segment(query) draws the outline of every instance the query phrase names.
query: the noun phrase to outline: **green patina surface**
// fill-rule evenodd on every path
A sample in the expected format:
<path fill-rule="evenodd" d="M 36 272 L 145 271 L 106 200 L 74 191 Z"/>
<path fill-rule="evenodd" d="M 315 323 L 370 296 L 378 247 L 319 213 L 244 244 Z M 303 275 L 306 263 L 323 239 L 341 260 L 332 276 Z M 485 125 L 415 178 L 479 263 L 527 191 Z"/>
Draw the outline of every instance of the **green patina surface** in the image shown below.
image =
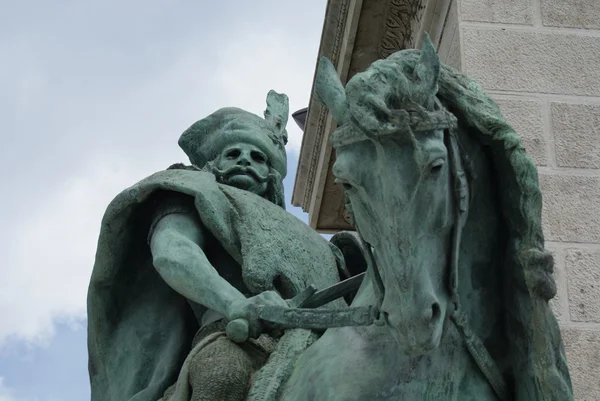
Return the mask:
<path fill-rule="evenodd" d="M 337 160 L 332 170 L 339 184 L 344 186 L 347 206 L 359 235 L 340 234 L 332 239 L 343 253 L 284 210 L 282 178 L 286 175 L 287 96 L 269 92 L 264 119 L 236 108 L 222 109 L 191 126 L 179 140 L 193 164 L 159 172 L 124 191 L 111 203 L 104 217 L 88 299 L 90 370 L 93 400 L 307 400 L 519 400 L 572 400 L 572 391 L 559 328 L 547 302 L 555 295 L 552 256 L 545 250 L 541 222 L 541 197 L 536 168 L 495 103 L 474 81 L 440 62 L 427 36 L 422 50 L 404 50 L 378 61 L 343 86 L 330 62 L 321 59 L 315 85 L 318 98 L 329 108 L 339 126 L 332 136 Z M 261 305 L 289 308 L 283 298 L 292 298 L 312 284 L 320 288 L 339 282 L 341 272 L 347 277 L 346 263 L 355 272 L 366 268 L 365 277 L 351 307 L 375 307 L 379 312 L 374 325 L 330 328 L 323 334 L 298 328 L 283 331 L 262 322 L 251 311 Z M 324 307 L 346 307 L 340 300 Z"/>
<path fill-rule="evenodd" d="M 337 182 L 345 187 L 346 205 L 363 242 L 372 250 L 368 272 L 352 306 L 378 305 L 382 314 L 382 326 L 330 329 L 300 356 L 284 392 L 284 400 L 521 400 L 572 400 L 572 390 L 559 328 L 547 302 L 555 295 L 552 255 L 545 250 L 541 222 L 542 203 L 536 168 L 522 146 L 519 137 L 503 117 L 495 102 L 471 79 L 441 63 L 427 36 L 421 50 L 405 50 L 373 63 L 365 72 L 354 75 L 344 88 L 331 62 L 321 59 L 316 78 L 316 95 L 330 110 L 339 127 L 331 136 L 337 159 L 332 169 Z"/>
<path fill-rule="evenodd" d="M 249 306 L 263 304 L 286 305 L 282 297 L 291 298 L 311 284 L 325 286 L 338 282 L 338 259 L 328 242 L 298 219 L 285 211 L 282 181 L 286 168 L 285 145 L 287 113 L 287 97 L 270 92 L 266 120 L 235 108 L 222 109 L 191 126 L 181 137 L 180 144 L 198 168 L 181 166 L 154 174 L 122 192 L 110 204 L 103 219 L 96 258 L 88 295 L 90 374 L 93 400 L 185 400 L 231 400 L 246 396 L 251 375 L 271 352 L 272 359 L 254 379 L 255 400 L 272 389 L 271 379 L 277 377 L 284 381 L 294 359 L 315 337 L 307 330 L 291 330 L 282 335 L 263 327 L 264 335 L 249 344 L 234 344 L 224 336 L 221 319 L 253 318 L 247 314 Z M 260 322 L 250 321 L 256 338 Z"/>

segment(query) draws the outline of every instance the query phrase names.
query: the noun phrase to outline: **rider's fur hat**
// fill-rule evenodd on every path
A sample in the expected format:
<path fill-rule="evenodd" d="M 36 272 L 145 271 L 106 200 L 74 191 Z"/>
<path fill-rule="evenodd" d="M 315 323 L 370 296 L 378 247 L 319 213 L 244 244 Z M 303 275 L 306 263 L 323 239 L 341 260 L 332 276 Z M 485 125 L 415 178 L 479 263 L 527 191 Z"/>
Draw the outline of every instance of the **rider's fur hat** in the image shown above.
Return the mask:
<path fill-rule="evenodd" d="M 288 97 L 284 94 L 279 94 L 271 90 L 267 96 L 267 106 L 264 119 L 256 115 L 241 109 L 232 107 L 220 109 L 189 127 L 181 136 L 178 143 L 194 165 L 201 168 L 208 162 L 214 160 L 226 146 L 239 142 L 253 144 L 263 151 L 268 157 L 270 165 L 284 178 L 287 172 L 287 159 L 285 149 L 287 138 L 286 126 L 289 112 Z"/>

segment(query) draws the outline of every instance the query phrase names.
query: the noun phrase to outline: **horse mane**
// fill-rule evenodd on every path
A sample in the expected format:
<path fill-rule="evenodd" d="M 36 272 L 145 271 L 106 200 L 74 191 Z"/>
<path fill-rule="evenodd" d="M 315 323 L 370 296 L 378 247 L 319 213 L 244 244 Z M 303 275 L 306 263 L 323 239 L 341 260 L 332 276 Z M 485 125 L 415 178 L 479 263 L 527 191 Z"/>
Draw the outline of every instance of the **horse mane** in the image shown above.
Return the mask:
<path fill-rule="evenodd" d="M 478 135 L 474 139 L 491 149 L 491 153 L 501 187 L 501 204 L 504 221 L 512 238 L 519 241 L 515 250 L 519 257 L 523 267 L 529 270 L 534 269 L 539 273 L 525 277 L 527 286 L 532 295 L 540 296 L 547 301 L 555 296 L 556 288 L 553 277 L 553 259 L 544 249 L 544 238 L 541 219 L 542 211 L 542 198 L 536 166 L 526 152 L 518 135 L 502 115 L 498 106 L 477 84 L 450 67 L 444 66 L 440 78 L 440 89 L 438 96 L 442 101 L 459 119 L 459 125 L 465 125 L 475 130 Z M 531 250 L 537 250 L 545 255 L 534 255 Z"/>
<path fill-rule="evenodd" d="M 395 134 L 401 125 L 398 119 L 409 119 L 411 127 L 433 118 L 439 118 L 440 113 L 434 113 L 444 107 L 457 118 L 459 127 L 477 132 L 473 139 L 491 149 L 503 197 L 501 204 L 504 221 L 511 236 L 519 242 L 515 250 L 519 256 L 521 265 L 537 272 L 526 277 L 526 286 L 533 295 L 541 297 L 547 301 L 555 296 L 556 288 L 553 277 L 553 261 L 551 255 L 544 251 L 544 239 L 541 220 L 542 197 L 535 165 L 523 148 L 520 138 L 503 116 L 498 106 L 480 86 L 460 72 L 440 63 L 439 76 L 434 84 L 421 82 L 428 79 L 418 76 L 421 51 L 410 49 L 397 52 L 385 59 L 374 62 L 365 72 L 355 75 L 345 86 L 350 114 L 359 116 L 361 130 L 376 132 L 379 136 L 382 130 L 389 130 Z M 344 126 L 332 135 L 334 141 L 351 134 Z M 468 174 L 476 174 L 466 154 L 461 154 L 465 161 Z M 401 114 L 403 110 L 410 110 L 412 115 Z"/>
<path fill-rule="evenodd" d="M 411 49 L 397 52 L 385 59 L 374 62 L 365 72 L 355 75 L 345 87 L 349 120 L 359 121 L 362 131 L 389 134 L 402 128 L 397 117 L 403 109 L 416 111 L 426 119 L 444 108 L 457 118 L 458 127 L 468 132 L 476 142 L 489 149 L 500 190 L 500 212 L 507 235 L 506 264 L 503 271 L 504 302 L 507 335 L 511 348 L 513 371 L 517 400 L 572 400 L 572 388 L 560 333 L 556 319 L 547 302 L 556 295 L 556 285 L 553 277 L 554 263 L 551 253 L 544 249 L 544 238 L 542 226 L 542 198 L 536 166 L 526 152 L 518 135 L 506 120 L 495 102 L 479 85 L 457 70 L 436 61 L 425 60 L 434 70 L 422 71 L 423 51 Z M 331 136 L 334 143 L 340 143 L 352 133 L 343 126 Z M 468 156 L 461 153 L 468 174 L 477 174 L 472 168 Z M 352 216 L 351 206 L 346 199 L 346 206 Z"/>
<path fill-rule="evenodd" d="M 572 399 L 572 388 L 559 329 L 548 302 L 556 293 L 556 285 L 553 277 L 554 263 L 551 253 L 544 249 L 544 238 L 542 226 L 542 198 L 536 166 L 526 152 L 518 135 L 506 120 L 495 102 L 479 85 L 461 73 L 443 64 L 440 72 L 438 98 L 458 119 L 458 124 L 475 134 L 474 139 L 491 150 L 490 154 L 499 185 L 501 214 L 508 234 L 506 266 L 504 272 L 504 302 L 507 319 L 507 334 L 511 343 L 518 400 Z"/>

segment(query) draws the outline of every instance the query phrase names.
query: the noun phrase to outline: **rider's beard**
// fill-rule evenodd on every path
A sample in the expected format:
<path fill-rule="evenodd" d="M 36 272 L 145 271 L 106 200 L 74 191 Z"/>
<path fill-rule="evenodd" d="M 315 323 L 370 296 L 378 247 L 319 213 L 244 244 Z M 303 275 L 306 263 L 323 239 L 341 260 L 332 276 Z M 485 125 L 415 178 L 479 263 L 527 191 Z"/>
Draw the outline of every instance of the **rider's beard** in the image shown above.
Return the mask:
<path fill-rule="evenodd" d="M 251 166 L 243 167 L 245 166 L 234 165 L 227 169 L 221 170 L 217 167 L 213 165 L 213 174 L 217 177 L 217 181 L 226 183 L 229 178 L 236 175 L 241 174 L 246 174 L 251 176 L 257 183 L 257 184 L 261 184 L 268 181 L 269 177 L 268 175 L 262 176 Z"/>
<path fill-rule="evenodd" d="M 260 196 L 263 196 L 266 188 L 263 184 L 269 181 L 271 175 L 262 176 L 253 168 L 249 166 L 245 167 L 243 166 L 235 165 L 227 169 L 221 171 L 217 166 L 213 166 L 212 171 L 218 182 L 255 193 Z M 243 176 L 246 176 L 246 179 L 239 180 L 235 178 Z"/>

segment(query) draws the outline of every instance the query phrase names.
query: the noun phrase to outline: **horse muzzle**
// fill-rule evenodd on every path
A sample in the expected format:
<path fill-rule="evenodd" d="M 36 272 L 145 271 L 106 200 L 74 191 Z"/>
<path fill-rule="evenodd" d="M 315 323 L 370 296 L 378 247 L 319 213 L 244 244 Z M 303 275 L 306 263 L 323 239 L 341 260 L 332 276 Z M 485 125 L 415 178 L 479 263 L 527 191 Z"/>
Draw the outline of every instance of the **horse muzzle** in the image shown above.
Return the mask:
<path fill-rule="evenodd" d="M 422 355 L 438 347 L 440 343 L 443 330 L 444 313 L 443 309 L 438 302 L 433 302 L 429 307 L 416 314 L 411 319 L 406 319 L 406 313 L 391 313 L 385 310 L 385 302 L 382 306 L 378 324 L 384 323 L 391 331 L 394 338 L 400 347 L 409 355 L 413 356 Z"/>

